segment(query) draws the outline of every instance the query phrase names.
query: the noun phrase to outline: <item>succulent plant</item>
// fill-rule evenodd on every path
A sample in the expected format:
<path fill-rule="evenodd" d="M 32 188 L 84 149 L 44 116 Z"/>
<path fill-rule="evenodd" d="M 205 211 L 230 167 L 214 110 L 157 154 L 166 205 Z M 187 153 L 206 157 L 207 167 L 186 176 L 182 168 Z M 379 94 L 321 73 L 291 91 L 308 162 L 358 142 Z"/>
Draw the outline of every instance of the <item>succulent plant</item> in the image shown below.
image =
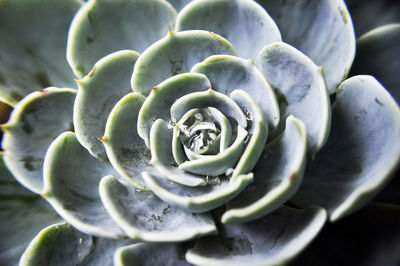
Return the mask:
<path fill-rule="evenodd" d="M 360 35 L 357 44 L 352 19 L 344 2 L 339 0 L 284 1 L 218 0 L 177 1 L 151 0 L 59 0 L 1 0 L 0 5 L 0 98 L 14 107 L 9 121 L 0 127 L 4 131 L 0 189 L 1 241 L 0 260 L 1 264 L 40 265 L 223 265 L 271 265 L 288 263 L 305 249 L 325 225 L 340 220 L 365 206 L 389 181 L 397 169 L 400 159 L 399 59 L 400 23 L 382 26 Z M 399 208 L 391 206 L 380 212 L 393 211 L 399 221 Z M 375 74 L 384 85 L 372 76 L 366 74 Z M 365 30 L 370 25 L 360 23 Z M 369 208 L 360 215 L 368 215 Z"/>

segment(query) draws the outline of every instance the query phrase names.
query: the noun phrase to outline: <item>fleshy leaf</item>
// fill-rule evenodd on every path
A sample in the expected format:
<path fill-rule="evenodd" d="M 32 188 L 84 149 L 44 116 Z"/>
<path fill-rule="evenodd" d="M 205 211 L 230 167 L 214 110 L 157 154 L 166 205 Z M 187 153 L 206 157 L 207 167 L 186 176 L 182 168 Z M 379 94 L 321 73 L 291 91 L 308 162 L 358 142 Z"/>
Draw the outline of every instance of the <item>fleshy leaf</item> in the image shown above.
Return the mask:
<path fill-rule="evenodd" d="M 125 95 L 131 92 L 130 81 L 133 67 L 139 55 L 135 52 L 126 50 L 113 53 L 103 58 L 94 65 L 91 72 L 82 79 L 77 82 L 79 87 L 74 106 L 74 123 L 76 135 L 80 143 L 94 156 L 106 162 L 107 158 L 106 152 L 102 144 L 98 139 L 103 136 L 108 115 L 116 103 Z"/>
<path fill-rule="evenodd" d="M 37 92 L 33 92 L 16 105 L 14 110 L 8 123 L 3 125 L 4 136 L 2 144 L 4 150 L 4 159 L 7 166 L 18 181 L 28 188 L 36 193 L 41 193 L 43 190 L 43 162 L 47 148 L 53 140 L 55 138 L 64 131 L 73 129 L 72 116 L 73 103 L 76 95 L 76 91 L 71 89 L 48 88 Z"/>
<path fill-rule="evenodd" d="M 246 223 L 239 223 L 223 225 L 222 232 L 219 236 L 203 238 L 197 241 L 196 245 L 186 253 L 186 259 L 191 263 L 197 265 L 280 265 L 286 263 L 303 250 L 318 233 L 324 224 L 326 219 L 326 213 L 322 208 L 316 207 L 310 207 L 306 209 L 299 210 L 286 207 L 281 207 L 277 211 L 257 220 Z"/>
<path fill-rule="evenodd" d="M 153 89 L 141 108 L 138 118 L 138 133 L 141 138 L 145 140 L 147 146 L 150 147 L 149 138 L 150 130 L 153 123 L 158 119 L 162 119 L 166 121 L 170 120 L 169 112 L 170 108 L 175 101 L 177 99 L 189 93 L 206 90 L 210 88 L 211 85 L 207 77 L 202 74 L 189 73 L 185 73 L 170 78 L 166 80 Z"/>
<path fill-rule="evenodd" d="M 172 154 L 176 164 L 178 165 L 184 162 L 188 159 L 187 155 L 185 155 L 186 151 L 184 148 L 180 139 L 180 135 L 181 133 L 179 128 L 180 126 L 180 122 L 185 121 L 196 114 L 197 113 L 201 111 L 199 108 L 194 108 L 186 113 L 179 122 L 175 124 L 173 128 L 172 145 Z M 167 141 L 165 145 L 168 145 Z"/>
<path fill-rule="evenodd" d="M 114 251 L 120 247 L 132 243 L 132 240 L 117 240 L 100 238 L 96 238 L 78 231 L 70 225 L 66 223 L 55 224 L 43 229 L 32 241 L 29 246 L 25 251 L 20 261 L 20 266 L 37 265 L 108 265 L 112 266 Z"/>
<path fill-rule="evenodd" d="M 232 127 L 229 120 L 221 111 L 216 108 L 212 107 L 208 108 L 212 115 L 215 121 L 216 125 L 218 125 L 220 129 L 220 147 L 219 152 L 222 152 L 228 148 L 230 143 L 233 132 L 232 131 Z"/>
<path fill-rule="evenodd" d="M 136 93 L 130 93 L 121 99 L 115 106 L 109 116 L 106 125 L 105 136 L 101 138 L 106 150 L 109 159 L 114 168 L 120 175 L 133 183 L 133 185 L 140 189 L 146 189 L 145 184 L 142 178 L 141 173 L 149 168 L 148 163 L 150 160 L 150 152 L 141 138 L 137 135 L 137 121 L 139 111 L 145 99 L 144 97 Z"/>
<path fill-rule="evenodd" d="M 351 73 L 352 75 L 361 74 L 370 74 L 376 77 L 392 95 L 397 102 L 400 103 L 400 77 L 399 73 L 400 65 L 400 23 L 383 26 L 375 29 L 361 36 L 357 41 L 357 52 Z"/>
<path fill-rule="evenodd" d="M 166 122 L 161 119 L 159 119 L 153 124 L 150 135 L 151 147 L 151 152 L 152 158 L 150 164 L 156 168 L 161 174 L 170 180 L 185 186 L 201 186 L 206 185 L 205 179 L 200 176 L 195 175 L 186 172 L 175 166 L 175 164 L 172 152 L 172 142 L 173 132 Z"/>
<path fill-rule="evenodd" d="M 27 246 L 36 233 L 44 227 L 50 224 L 63 221 L 46 201 L 39 196 L 22 187 L 13 177 L 3 163 L 2 153 L 0 153 L 0 265 L 17 265 L 20 257 Z"/>
<path fill-rule="evenodd" d="M 307 148 L 311 159 L 320 150 L 327 140 L 330 128 L 331 116 L 331 108 L 323 74 L 322 69 L 317 67 L 312 61 L 299 51 L 290 45 L 283 43 L 274 43 L 264 48 L 260 54 L 260 63 L 262 71 L 266 79 L 276 91 L 279 96 L 281 104 L 281 127 L 284 126 L 283 122 L 287 116 L 292 114 L 304 122 L 307 129 Z"/>
<path fill-rule="evenodd" d="M 158 41 L 145 50 L 136 63 L 132 77 L 131 85 L 133 90 L 138 92 L 144 95 L 148 95 L 155 86 L 170 77 L 182 73 L 189 72 L 192 66 L 212 55 L 223 54 L 234 55 L 236 52 L 230 43 L 217 34 L 205 31 L 193 30 L 194 31 L 176 32 L 170 32 L 166 37 Z"/>
<path fill-rule="evenodd" d="M 92 245 L 92 237 L 76 230 L 70 225 L 66 223 L 61 224 L 55 224 L 43 229 L 32 241 L 21 258 L 20 265 L 50 265 L 68 261 L 68 263 L 75 265 L 81 264 L 83 260 L 90 252 L 90 248 Z"/>
<path fill-rule="evenodd" d="M 114 266 L 127 266 L 132 265 L 132 262 L 135 262 L 135 264 L 143 266 L 165 265 L 172 266 L 188 266 L 192 265 L 185 260 L 184 255 L 184 244 L 180 243 L 175 244 L 175 243 L 140 243 L 132 245 L 123 247 L 117 249 L 114 255 Z M 156 256 L 153 254 L 157 254 Z"/>
<path fill-rule="evenodd" d="M 317 65 L 323 67 L 325 74 L 329 94 L 334 93 L 339 85 L 347 76 L 355 55 L 355 47 L 356 41 L 352 22 L 346 6 L 343 0 L 289 0 L 291 1 L 277 0 L 273 1 L 267 0 L 259 0 L 260 4 L 263 5 L 277 24 L 281 32 L 283 41 L 292 45 L 306 55 Z"/>
<path fill-rule="evenodd" d="M 188 111 L 194 108 L 201 108 L 212 107 L 216 108 L 222 112 L 225 116 L 233 118 L 242 128 L 247 128 L 247 121 L 246 117 L 238 105 L 234 101 L 224 94 L 210 89 L 206 91 L 195 92 L 185 95 L 176 100 L 171 107 L 170 110 L 172 122 L 176 122 L 180 120 Z"/>
<path fill-rule="evenodd" d="M 167 34 L 168 30 L 174 27 L 176 12 L 172 6 L 165 1 L 157 0 L 149 0 L 145 1 L 137 0 L 90 0 L 78 11 L 71 25 L 68 37 L 67 54 L 67 58 L 70 65 L 77 77 L 82 77 L 88 73 L 94 64 L 101 58 L 111 53 L 121 50 L 128 49 L 142 53 L 147 47 Z"/>
<path fill-rule="evenodd" d="M 293 116 L 289 116 L 286 121 L 286 128 L 283 134 L 267 144 L 264 153 L 258 161 L 254 169 L 255 180 L 240 195 L 228 202 L 228 207 L 221 219 L 223 223 L 240 222 L 253 220 L 270 213 L 279 207 L 291 198 L 300 186 L 305 168 L 306 156 L 306 130 L 304 124 Z"/>
<path fill-rule="evenodd" d="M 85 148 L 80 145 L 74 133 L 70 132 L 65 132 L 55 139 L 49 148 L 45 158 L 44 167 L 45 192 L 42 194 L 51 204 L 56 211 L 68 222 L 83 232 L 97 236 L 117 238 L 125 237 L 125 233 L 119 228 L 111 218 L 105 209 L 100 199 L 98 187 L 101 177 L 110 174 L 116 174 L 110 164 L 96 159 L 89 154 Z"/>
<path fill-rule="evenodd" d="M 230 41 L 237 51 L 239 57 L 248 59 L 252 58 L 256 60 L 259 52 L 264 46 L 277 41 L 281 41 L 281 36 L 278 27 L 265 10 L 255 2 L 251 1 L 239 0 L 233 1 L 229 0 L 213 1 L 195 1 L 187 5 L 178 15 L 176 25 L 176 31 L 190 30 L 199 29 L 214 32 L 220 35 Z"/>
<path fill-rule="evenodd" d="M 235 90 L 243 90 L 250 95 L 257 104 L 261 107 L 268 122 L 269 127 L 273 130 L 277 127 L 280 117 L 279 110 L 279 106 L 275 96 L 271 88 L 257 67 L 249 60 L 245 60 L 241 58 L 227 55 L 215 55 L 217 56 L 212 56 L 194 66 L 190 71 L 192 72 L 205 74 L 209 79 L 213 89 L 224 94 L 228 95 Z"/>
<path fill-rule="evenodd" d="M 110 176 L 103 178 L 100 184 L 100 195 L 106 209 L 120 227 L 124 229 L 130 238 L 148 241 L 163 242 L 178 242 L 201 237 L 205 235 L 216 233 L 216 228 L 213 220 L 210 214 L 201 214 L 195 215 L 183 211 L 162 201 L 151 192 L 138 190 L 128 184 L 121 182 Z"/>
<path fill-rule="evenodd" d="M 236 178 L 231 182 L 226 178 L 221 178 L 217 177 L 211 180 L 208 186 L 187 187 L 171 181 L 159 175 L 146 172 L 144 172 L 143 175 L 147 185 L 156 195 L 164 201 L 174 206 L 176 206 L 186 211 L 196 213 L 209 211 L 218 207 L 230 200 L 239 194 L 247 185 L 253 181 L 253 174 L 241 175 Z"/>
<path fill-rule="evenodd" d="M 1 38 L 0 49 L 2 52 L 0 60 L 0 99 L 11 105 L 14 105 L 31 92 L 51 86 L 66 87 L 74 87 L 73 80 L 74 76 L 67 63 L 65 56 L 68 29 L 71 21 L 75 13 L 81 5 L 81 1 L 77 0 L 68 0 L 62 1 L 44 0 L 40 1 L 32 0 L 19 1 L 9 0 L 2 0 L 0 3 L 0 34 Z"/>
<path fill-rule="evenodd" d="M 267 140 L 268 134 L 268 127 L 266 119 L 261 109 L 255 101 L 245 91 L 241 90 L 235 90 L 229 95 L 240 107 L 244 113 L 248 113 L 249 117 L 246 118 L 250 120 L 251 125 L 248 129 L 248 135 L 249 139 L 246 147 L 242 154 L 241 158 L 237 164 L 233 173 L 233 177 L 250 172 L 255 165 L 264 149 Z"/>
<path fill-rule="evenodd" d="M 335 103 L 332 112 L 332 130 L 327 143 L 313 162 L 307 165 L 303 181 L 298 192 L 293 198 L 293 202 L 298 205 L 319 205 L 327 209 L 330 221 L 335 221 L 353 212 L 358 209 L 375 195 L 389 180 L 399 163 L 400 157 L 400 109 L 388 92 L 372 76 L 355 76 L 343 82 L 339 88 Z"/>

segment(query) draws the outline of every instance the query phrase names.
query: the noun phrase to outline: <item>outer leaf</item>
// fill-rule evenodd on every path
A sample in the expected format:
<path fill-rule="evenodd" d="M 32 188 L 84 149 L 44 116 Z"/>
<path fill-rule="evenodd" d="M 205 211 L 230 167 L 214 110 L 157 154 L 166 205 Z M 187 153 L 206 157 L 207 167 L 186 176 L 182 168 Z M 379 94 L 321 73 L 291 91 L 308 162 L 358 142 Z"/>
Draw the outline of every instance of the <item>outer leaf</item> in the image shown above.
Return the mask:
<path fill-rule="evenodd" d="M 170 243 L 166 244 L 152 243 L 140 243 L 133 245 L 122 247 L 117 250 L 114 255 L 114 266 L 129 266 L 133 265 L 148 266 L 158 265 L 173 266 L 191 266 L 184 258 L 184 244 L 178 244 Z"/>
<path fill-rule="evenodd" d="M 132 182 L 133 185 L 140 189 L 147 189 L 141 175 L 142 171 L 149 170 L 148 163 L 150 160 L 150 153 L 142 139 L 137 135 L 137 121 L 139 111 L 144 101 L 144 97 L 136 93 L 130 93 L 121 99 L 115 106 L 109 116 L 106 125 L 105 136 L 101 138 L 106 150 L 109 160 L 116 171 L 123 177 Z"/>
<path fill-rule="evenodd" d="M 176 31 L 191 30 L 199 29 L 206 30 L 217 33 L 231 42 L 237 51 L 239 56 L 247 59 L 252 58 L 258 61 L 257 55 L 264 46 L 277 41 L 281 41 L 281 36 L 278 28 L 275 23 L 264 9 L 256 3 L 252 1 L 240 0 L 233 1 L 229 0 L 223 0 L 217 1 L 207 0 L 205 1 L 195 1 L 187 5 L 178 15 L 176 25 Z"/>
<path fill-rule="evenodd" d="M 218 207 L 230 200 L 239 194 L 247 185 L 253 181 L 253 174 L 251 173 L 247 175 L 241 175 L 230 182 L 226 179 L 218 179 L 214 180 L 215 184 L 207 185 L 209 186 L 188 187 L 172 182 L 165 178 L 156 174 L 144 172 L 143 176 L 149 188 L 160 198 L 164 201 L 180 208 L 186 211 L 197 213 L 209 211 Z"/>
<path fill-rule="evenodd" d="M 253 220 L 270 213 L 280 207 L 293 196 L 301 184 L 306 162 L 306 130 L 304 124 L 293 116 L 289 116 L 286 121 L 286 128 L 283 134 L 279 137 L 275 139 L 267 145 L 263 154 L 253 170 L 256 177 L 253 183 L 248 186 L 240 195 L 229 202 L 227 210 L 223 215 L 221 219 L 223 223 L 240 222 Z"/>
<path fill-rule="evenodd" d="M 224 225 L 221 235 L 214 237 L 209 237 L 201 239 L 196 243 L 195 247 L 186 253 L 186 259 L 191 263 L 198 265 L 275 265 L 283 264 L 291 259 L 303 250 L 317 234 L 325 223 L 326 217 L 326 213 L 322 208 L 314 207 L 310 207 L 302 210 L 298 210 L 286 207 L 282 207 L 275 212 L 258 220 L 252 222 Z"/>
<path fill-rule="evenodd" d="M 324 69 L 329 94 L 334 93 L 339 84 L 346 78 L 355 55 L 355 36 L 352 22 L 346 6 L 343 0 L 258 0 L 266 9 L 277 24 L 281 32 L 283 41 L 292 45 L 308 56 L 314 63 L 324 68 Z"/>
<path fill-rule="evenodd" d="M 95 64 L 91 72 L 82 79 L 77 82 L 79 87 L 74 106 L 74 123 L 76 135 L 80 143 L 94 156 L 104 161 L 108 160 L 103 144 L 97 139 L 103 136 L 106 123 L 109 113 L 117 102 L 125 95 L 131 92 L 130 85 L 130 81 L 133 67 L 139 55 L 135 52 L 126 50 L 113 53 L 103 58 Z"/>
<path fill-rule="evenodd" d="M 1 127 L 5 133 L 2 145 L 4 150 L 4 159 L 7 166 L 13 174 L 24 186 L 37 193 L 43 192 L 43 162 L 47 148 L 53 140 L 57 136 L 64 131 L 73 129 L 72 115 L 73 102 L 77 91 L 70 89 L 47 88 L 37 92 L 32 93 L 22 100 L 15 108 L 8 123 Z"/>
<path fill-rule="evenodd" d="M 317 204 L 327 209 L 331 221 L 335 221 L 353 212 L 358 209 L 375 195 L 388 182 L 391 175 L 399 164 L 400 158 L 400 109 L 388 92 L 372 76 L 354 76 L 341 84 L 333 110 L 333 119 L 331 135 L 327 143 L 314 162 L 310 163 L 307 167 L 302 185 L 293 200 L 297 205 Z"/>
<path fill-rule="evenodd" d="M 70 23 L 76 11 L 81 5 L 81 1 L 77 0 L 67 0 L 63 1 L 43 0 L 39 1 L 35 0 L 13 1 L 15 0 L 2 0 L 0 3 L 0 51 L 2 51 L 0 61 L 0 99 L 11 105 L 14 105 L 29 93 L 49 86 L 68 87 L 74 87 L 73 75 L 68 66 L 65 56 L 67 34 Z"/>
<path fill-rule="evenodd" d="M 39 230 L 48 225 L 62 220 L 54 211 L 48 203 L 39 196 L 22 187 L 13 177 L 6 168 L 3 162 L 2 153 L 0 153 L 0 265 L 17 265 L 20 257 L 31 240 Z"/>
<path fill-rule="evenodd" d="M 92 244 L 92 237 L 79 232 L 70 225 L 66 223 L 58 224 L 52 225 L 44 229 L 34 238 L 21 258 L 20 265 L 49 265 L 53 264 L 62 265 L 66 265 L 67 262 L 76 265 L 80 264 L 90 252 L 90 248 Z"/>
<path fill-rule="evenodd" d="M 153 43 L 163 37 L 170 29 L 174 27 L 174 23 L 176 12 L 170 4 L 165 1 L 159 0 L 91 0 L 86 2 L 76 15 L 71 25 L 68 37 L 67 56 L 68 61 L 75 74 L 79 77 L 82 77 L 88 73 L 94 64 L 101 58 L 116 51 L 126 49 L 134 50 L 140 53 Z"/>
<path fill-rule="evenodd" d="M 309 58 L 293 47 L 284 43 L 274 43 L 264 48 L 260 53 L 260 63 L 262 72 L 267 80 L 276 91 L 280 98 L 282 118 L 280 126 L 282 131 L 284 119 L 292 114 L 300 119 L 305 123 L 307 130 L 307 147 L 310 157 L 313 158 L 316 152 L 318 152 L 326 142 L 330 128 L 331 116 L 331 108 L 323 74 L 322 69 L 317 67 Z"/>
<path fill-rule="evenodd" d="M 116 225 L 107 212 L 101 202 L 98 189 L 98 185 L 102 176 L 109 174 L 115 174 L 114 169 L 107 163 L 102 162 L 90 156 L 86 149 L 81 146 L 72 132 L 65 132 L 55 139 L 49 148 L 45 159 L 44 166 L 45 192 L 41 195 L 46 198 L 60 215 L 68 222 L 83 232 L 97 236 L 119 238 L 124 237 L 125 233 Z"/>
<path fill-rule="evenodd" d="M 177 32 L 170 32 L 166 37 L 158 41 L 149 47 L 139 58 L 133 72 L 131 84 L 133 90 L 138 92 L 144 95 L 148 95 L 154 87 L 163 81 L 172 76 L 183 73 L 188 72 L 193 65 L 212 55 L 219 54 L 226 54 L 233 55 L 236 53 L 230 43 L 220 36 L 210 32 L 194 30 L 193 31 Z"/>
<path fill-rule="evenodd" d="M 400 23 L 383 26 L 375 29 L 374 29 L 359 37 L 357 44 L 357 52 L 354 65 L 351 71 L 351 75 L 360 74 L 370 74 L 376 77 L 389 91 L 398 103 L 400 102 L 400 77 L 399 73 L 400 65 Z"/>
<path fill-rule="evenodd" d="M 130 240 L 115 240 L 100 238 L 96 238 L 79 232 L 66 222 L 62 224 L 55 224 L 43 229 L 32 241 L 29 246 L 25 251 L 20 261 L 20 266 L 37 265 L 91 265 L 95 266 L 100 264 L 103 265 L 112 265 L 114 250 L 122 246 L 133 242 Z"/>
<path fill-rule="evenodd" d="M 151 192 L 137 190 L 128 184 L 121 182 L 110 176 L 102 179 L 100 186 L 100 195 L 107 210 L 119 226 L 124 229 L 131 238 L 159 242 L 178 242 L 201 237 L 205 235 L 216 233 L 216 228 L 214 222 L 209 214 L 201 214 L 195 215 L 183 211 L 162 201 Z"/>

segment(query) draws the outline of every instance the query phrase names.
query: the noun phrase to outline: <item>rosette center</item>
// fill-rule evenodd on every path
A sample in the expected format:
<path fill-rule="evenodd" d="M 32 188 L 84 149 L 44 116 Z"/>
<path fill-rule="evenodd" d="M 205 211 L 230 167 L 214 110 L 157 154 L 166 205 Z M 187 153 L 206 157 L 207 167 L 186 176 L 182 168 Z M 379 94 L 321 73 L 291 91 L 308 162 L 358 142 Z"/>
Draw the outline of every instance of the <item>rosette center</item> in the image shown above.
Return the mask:
<path fill-rule="evenodd" d="M 217 140 L 220 133 L 220 130 L 215 123 L 212 115 L 208 108 L 204 108 L 200 109 L 196 109 L 188 112 L 188 116 L 184 116 L 182 122 L 179 126 L 179 138 L 182 144 L 188 149 L 198 154 L 204 154 L 211 151 L 210 150 L 215 145 Z"/>

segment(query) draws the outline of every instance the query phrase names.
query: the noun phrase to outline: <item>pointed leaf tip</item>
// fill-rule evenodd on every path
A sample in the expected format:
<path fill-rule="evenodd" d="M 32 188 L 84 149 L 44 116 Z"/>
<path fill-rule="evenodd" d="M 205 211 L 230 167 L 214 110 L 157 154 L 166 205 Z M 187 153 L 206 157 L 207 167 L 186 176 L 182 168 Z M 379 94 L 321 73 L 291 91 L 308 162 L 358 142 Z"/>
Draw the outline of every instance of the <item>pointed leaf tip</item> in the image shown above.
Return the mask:
<path fill-rule="evenodd" d="M 90 77 L 92 77 L 96 70 L 96 65 L 94 66 L 93 67 L 90 72 L 89 72 L 87 76 Z"/>
<path fill-rule="evenodd" d="M 98 138 L 98 140 L 102 142 L 103 142 L 103 143 L 107 141 L 108 138 L 105 136 Z"/>

